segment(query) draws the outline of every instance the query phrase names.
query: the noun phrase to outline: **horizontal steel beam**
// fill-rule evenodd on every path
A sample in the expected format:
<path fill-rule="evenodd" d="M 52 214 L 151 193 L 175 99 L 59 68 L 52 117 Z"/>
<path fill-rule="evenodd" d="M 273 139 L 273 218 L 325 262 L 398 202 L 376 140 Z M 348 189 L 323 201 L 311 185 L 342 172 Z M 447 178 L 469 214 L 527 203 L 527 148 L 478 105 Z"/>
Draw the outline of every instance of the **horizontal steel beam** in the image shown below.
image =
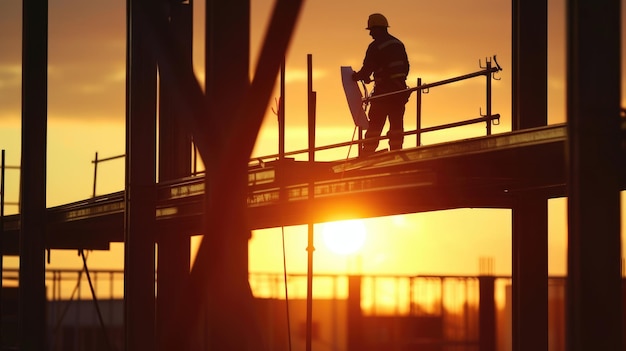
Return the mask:
<path fill-rule="evenodd" d="M 290 159 L 268 162 L 250 167 L 248 175 L 248 215 L 246 219 L 251 229 L 258 229 L 353 218 L 363 218 L 461 208 L 511 208 L 514 198 L 522 193 L 535 192 L 550 198 L 566 197 L 565 155 L 566 125 L 561 124 L 377 154 L 373 156 L 332 162 L 301 162 Z M 48 209 L 48 229 L 47 244 L 52 248 L 68 248 L 108 249 L 109 242 L 123 242 L 124 191 L 113 193 Z M 203 211 L 204 177 L 197 176 L 156 185 L 157 203 L 155 214 L 160 226 L 173 235 L 179 232 L 200 234 Z M 6 254 L 17 254 L 17 236 L 19 232 L 19 214 L 5 217 Z M 309 199 L 310 182 L 312 182 L 313 200 Z M 626 152 L 621 155 L 626 161 Z"/>

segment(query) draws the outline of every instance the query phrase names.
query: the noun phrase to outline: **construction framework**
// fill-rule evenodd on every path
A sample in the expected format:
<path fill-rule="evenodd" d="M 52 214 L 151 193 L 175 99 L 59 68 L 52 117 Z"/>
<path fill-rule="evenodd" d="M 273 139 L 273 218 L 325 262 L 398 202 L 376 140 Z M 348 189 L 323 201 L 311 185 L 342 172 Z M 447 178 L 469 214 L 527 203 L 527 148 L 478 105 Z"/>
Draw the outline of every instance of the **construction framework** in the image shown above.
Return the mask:
<path fill-rule="evenodd" d="M 125 278 L 126 350 L 197 349 L 204 343 L 210 349 L 259 350 L 262 343 L 255 327 L 251 293 L 247 280 L 247 243 L 250 233 L 236 218 L 245 210 L 247 164 L 252 147 L 303 2 L 296 0 L 277 0 L 253 79 L 249 82 L 249 0 L 218 1 L 206 0 L 206 84 L 203 90 L 194 76 L 190 60 L 192 2 L 128 0 L 128 34 L 127 131 L 125 209 Z M 607 0 L 599 2 L 570 1 L 567 10 L 567 133 L 566 162 L 569 223 L 567 337 L 568 350 L 622 350 L 620 203 L 620 24 L 620 0 Z M 45 288 L 47 79 L 47 0 L 23 0 L 23 72 L 19 306 L 19 337 L 21 350 L 45 350 Z M 519 194 L 513 209 L 514 351 L 547 350 L 547 196 L 540 192 L 529 191 Z M 513 111 L 514 131 L 547 125 L 547 0 L 512 0 Z M 161 179 L 174 179 L 190 172 L 185 155 L 193 138 L 206 167 L 203 226 L 204 238 L 194 267 L 189 273 L 188 236 L 173 237 L 158 232 L 153 211 L 156 204 L 154 190 L 156 171 Z M 169 267 L 159 273 L 159 299 L 155 302 L 154 277 L 155 241 L 159 246 L 159 267 Z M 156 147 L 157 99 L 161 110 L 161 123 L 173 126 L 168 132 L 160 135 L 161 147 Z M 193 328 L 206 318 L 208 335 Z M 162 95 L 156 97 L 157 69 Z M 204 317 L 197 306 L 206 306 L 210 314 Z M 158 153 L 161 166 L 158 171 L 155 160 Z M 226 113 L 233 118 L 215 118 Z M 173 281 L 184 284 L 175 289 Z"/>

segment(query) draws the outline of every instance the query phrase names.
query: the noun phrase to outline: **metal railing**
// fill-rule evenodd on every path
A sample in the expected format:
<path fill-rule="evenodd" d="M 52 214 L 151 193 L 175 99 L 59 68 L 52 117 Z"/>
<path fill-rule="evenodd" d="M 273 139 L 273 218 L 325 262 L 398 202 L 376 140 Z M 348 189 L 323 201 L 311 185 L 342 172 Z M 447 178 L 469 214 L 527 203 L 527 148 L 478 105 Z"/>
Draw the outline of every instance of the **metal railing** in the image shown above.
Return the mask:
<path fill-rule="evenodd" d="M 0 216 L 4 216 L 4 210 L 5 206 L 15 206 L 19 208 L 20 204 L 19 200 L 20 196 L 18 194 L 18 200 L 9 202 L 5 201 L 5 178 L 6 180 L 5 171 L 8 170 L 15 170 L 19 171 L 21 166 L 6 165 L 5 158 L 5 152 L 4 148 L 1 152 L 0 171 L 0 209 L 2 212 Z M 18 189 L 22 189 L 18 183 Z"/>
<path fill-rule="evenodd" d="M 386 275 L 362 275 L 360 294 L 363 317 L 368 318 L 384 317 L 414 318 L 440 321 L 442 329 L 439 342 L 443 350 L 477 350 L 478 330 L 479 276 L 451 276 L 429 275 L 408 276 Z M 51 312 L 48 326 L 52 328 L 61 324 L 68 326 L 96 325 L 91 295 L 85 287 L 86 277 L 82 271 L 57 269 L 46 271 L 46 283 Z M 322 332 L 326 331 L 330 325 L 337 327 L 339 323 L 345 323 L 344 317 L 345 302 L 348 298 L 348 276 L 344 274 L 315 274 L 315 300 L 319 307 L 315 314 Z M 285 283 L 288 287 L 290 303 L 302 308 L 306 294 L 307 274 L 288 274 L 255 272 L 249 274 L 249 282 L 256 298 L 263 301 L 275 301 L 279 306 L 285 298 Z M 122 304 L 111 302 L 123 300 L 123 270 L 90 270 L 94 287 L 105 316 L 104 323 L 109 327 L 123 322 L 120 318 Z M 498 350 L 506 350 L 510 344 L 511 278 L 507 276 L 492 276 L 495 280 L 494 298 L 497 310 L 497 320 Z M 562 341 L 564 337 L 564 287 L 565 281 L 563 277 L 549 277 L 549 299 L 550 329 L 556 341 Z M 4 269 L 3 276 L 5 287 L 17 284 L 19 271 Z M 303 312 L 296 308 L 291 313 L 297 314 Z M 563 347 L 554 347 L 550 350 L 563 350 Z"/>
<path fill-rule="evenodd" d="M 125 156 L 124 154 L 120 155 L 113 156 L 100 159 L 98 157 L 98 152 L 95 152 L 95 156 L 93 161 L 92 162 L 94 165 L 93 187 L 92 193 L 92 197 L 96 197 L 96 187 L 97 183 L 98 167 L 99 163 L 124 158 Z"/>
<path fill-rule="evenodd" d="M 422 84 L 422 79 L 418 78 L 416 87 L 406 89 L 401 91 L 363 98 L 364 102 L 395 94 L 418 91 L 416 102 L 416 129 L 404 132 L 404 136 L 416 135 L 416 146 L 421 146 L 421 134 L 479 123 L 486 123 L 486 135 L 491 135 L 491 124 L 499 124 L 500 114 L 492 114 L 492 93 L 491 80 L 496 79 L 493 75 L 503 69 L 498 64 L 495 56 L 493 56 L 494 67 L 490 58 L 486 58 L 486 64 L 483 68 L 481 61 L 479 65 L 482 69 L 478 71 L 463 75 L 431 83 Z M 430 89 L 474 78 L 485 77 L 486 90 L 485 95 L 486 113 L 477 118 L 422 128 L 422 93 L 428 93 Z M 251 165 L 258 164 L 277 159 L 281 159 L 285 157 L 307 154 L 311 155 L 317 152 L 330 150 L 355 145 L 360 145 L 366 140 L 361 137 L 363 131 L 359 130 L 359 139 L 343 142 L 320 146 L 314 146 L 312 150 L 308 148 L 285 152 L 281 147 L 281 153 L 253 157 L 250 161 Z M 92 196 L 96 196 L 98 165 L 103 162 L 124 158 L 124 154 L 99 159 L 96 151 L 94 159 L 90 162 L 94 164 L 93 187 Z M 198 157 L 197 148 L 193 146 L 193 168 L 191 176 L 203 175 L 204 171 L 198 171 Z M 380 136 L 372 140 L 386 140 L 389 136 Z M 279 137 L 279 143 L 283 142 L 284 137 Z M 309 123 L 309 129 L 314 124 Z"/>
<path fill-rule="evenodd" d="M 502 70 L 496 60 L 496 56 L 493 56 L 493 61 L 496 65 L 492 67 L 492 61 L 488 57 L 484 68 L 479 61 L 479 65 L 484 69 L 467 74 L 431 83 L 422 84 L 421 78 L 418 78 L 416 87 L 404 89 L 400 91 L 363 98 L 364 103 L 376 99 L 396 94 L 403 94 L 410 93 L 414 91 L 418 92 L 416 102 L 416 130 L 404 131 L 403 136 L 416 135 L 416 146 L 421 146 L 421 136 L 425 133 L 463 126 L 479 123 L 486 123 L 486 135 L 491 135 L 492 131 L 491 126 L 499 124 L 500 114 L 492 114 L 492 90 L 491 79 L 496 79 L 493 75 Z M 485 114 L 479 117 L 466 120 L 423 128 L 421 127 L 422 117 L 422 99 L 421 94 L 427 92 L 432 88 L 442 86 L 469 79 L 484 76 L 486 79 L 486 90 L 485 94 L 486 106 Z M 254 157 L 250 162 L 257 162 L 261 164 L 270 160 L 279 159 L 289 156 L 308 154 L 310 155 L 315 152 L 322 151 L 355 145 L 361 145 L 366 140 L 362 138 L 362 131 L 359 127 L 359 139 L 345 142 L 330 144 L 328 145 L 279 153 L 275 154 Z M 375 138 L 370 138 L 370 140 L 384 140 L 390 138 L 387 136 L 382 136 Z M 279 140 L 284 139 L 279 135 Z"/>
<path fill-rule="evenodd" d="M 478 301 L 476 276 L 441 275 L 417 275 L 361 274 L 363 307 L 366 314 L 377 315 L 400 315 L 441 314 L 445 310 L 455 310 L 467 304 L 472 305 Z M 83 269 L 47 269 L 45 277 L 48 301 L 79 300 L 91 300 L 93 296 L 88 283 L 89 278 Z M 286 281 L 282 273 L 250 272 L 249 282 L 255 296 L 259 298 L 284 299 L 284 284 L 288 285 L 290 298 L 301 299 L 306 298 L 306 273 L 288 273 Z M 89 274 L 97 300 L 124 299 L 124 269 L 89 269 Z M 349 275 L 341 273 L 317 273 L 313 275 L 316 280 L 316 298 L 325 299 L 347 299 L 347 280 Z M 19 268 L 5 268 L 2 273 L 3 287 L 17 287 L 19 279 Z M 510 277 L 498 276 L 497 279 L 510 284 Z"/>

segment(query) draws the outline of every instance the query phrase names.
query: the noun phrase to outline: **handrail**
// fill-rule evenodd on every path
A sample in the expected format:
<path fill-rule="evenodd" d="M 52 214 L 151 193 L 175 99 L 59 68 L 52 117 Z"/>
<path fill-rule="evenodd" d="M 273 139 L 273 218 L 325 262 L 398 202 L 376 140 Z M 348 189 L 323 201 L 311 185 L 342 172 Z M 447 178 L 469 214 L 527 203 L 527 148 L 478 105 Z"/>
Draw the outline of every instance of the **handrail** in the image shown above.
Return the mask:
<path fill-rule="evenodd" d="M 485 75 L 489 75 L 498 71 L 502 70 L 500 66 L 491 67 L 488 61 L 488 67 L 482 70 L 471 73 L 464 75 L 443 80 L 431 83 L 423 84 L 419 84 L 415 87 L 397 91 L 382 94 L 363 98 L 363 102 L 366 102 L 380 98 L 397 94 L 411 92 L 420 90 L 426 90 L 430 88 L 452 83 L 476 77 Z"/>
<path fill-rule="evenodd" d="M 491 135 L 491 125 L 492 121 L 499 120 L 500 114 L 491 114 L 491 89 L 490 80 L 492 74 L 502 70 L 494 54 L 493 59 L 496 65 L 492 67 L 490 59 L 486 61 L 486 67 L 481 70 L 467 74 L 431 83 L 421 84 L 421 77 L 418 81 L 418 86 L 398 91 L 363 98 L 364 103 L 380 98 L 402 93 L 410 93 L 414 91 L 423 91 L 432 88 L 476 77 L 483 76 L 487 77 L 486 96 L 486 114 L 480 117 L 464 121 L 451 123 L 425 128 L 421 128 L 421 96 L 418 97 L 416 118 L 417 120 L 417 128 L 412 131 L 404 132 L 403 136 L 412 135 L 416 135 L 417 139 L 416 146 L 421 146 L 421 134 L 428 132 L 472 124 L 485 122 L 487 125 L 487 135 Z M 303 149 L 294 151 L 255 157 L 249 161 L 253 162 L 256 161 L 262 163 L 267 160 L 276 159 L 312 152 L 321 151 L 363 143 L 365 139 L 359 138 L 360 140 L 337 143 L 319 147 Z M 381 140 L 388 139 L 387 135 L 369 139 L 372 140 Z"/>
<path fill-rule="evenodd" d="M 496 65 L 492 67 L 490 59 L 486 61 L 486 67 L 481 70 L 456 77 L 446 79 L 431 83 L 421 84 L 421 77 L 416 87 L 406 89 L 401 91 L 377 95 L 364 98 L 363 101 L 366 102 L 379 98 L 400 93 L 429 90 L 427 89 L 481 76 L 486 76 L 487 80 L 487 86 L 486 90 L 487 99 L 486 114 L 480 117 L 462 121 L 423 128 L 421 128 L 421 97 L 417 100 L 417 127 L 415 130 L 403 132 L 403 136 L 413 135 L 417 136 L 417 147 L 421 146 L 421 134 L 424 133 L 478 123 L 486 123 L 487 127 L 487 135 L 491 135 L 491 124 L 495 121 L 499 121 L 501 115 L 497 114 L 491 114 L 491 89 L 490 80 L 492 74 L 502 70 L 494 54 L 493 59 Z M 365 140 L 359 137 L 359 139 L 355 140 L 315 147 L 310 146 L 305 149 L 296 150 L 287 152 L 283 150 L 275 154 L 257 156 L 250 159 L 249 164 L 257 162 L 261 164 L 269 160 L 275 160 L 282 159 L 287 156 L 291 156 L 307 154 L 314 154 L 315 152 L 329 150 L 358 144 L 362 144 Z M 92 162 L 94 166 L 93 198 L 96 196 L 96 184 L 98 163 L 125 157 L 125 154 L 99 159 L 96 151 L 95 158 Z M 370 139 L 383 140 L 388 139 L 388 136 L 382 136 Z M 193 175 L 204 173 L 194 171 Z M 194 147 L 194 160 L 196 151 Z"/>
<path fill-rule="evenodd" d="M 455 127 L 495 120 L 499 120 L 500 116 L 498 113 L 494 115 L 488 116 L 488 115 L 463 121 L 450 123 L 408 131 L 403 133 L 404 136 L 427 132 L 435 131 Z M 356 144 L 361 144 L 366 140 L 362 139 L 363 140 L 357 140 L 338 143 L 321 146 L 314 149 L 314 151 L 323 151 L 341 147 L 344 147 Z M 269 155 L 254 157 L 251 161 L 262 161 L 270 159 L 275 159 L 279 158 L 280 154 L 273 154 Z M 301 149 L 283 153 L 286 156 L 292 156 L 309 152 L 309 149 Z M 381 140 L 388 139 L 388 136 L 382 136 L 374 138 L 370 138 L 370 140 Z"/>
<path fill-rule="evenodd" d="M 18 201 L 14 202 L 9 202 L 5 201 L 5 187 L 4 189 L 5 181 L 5 170 L 20 170 L 20 166 L 16 166 L 6 165 L 5 160 L 5 151 L 3 148 L 2 153 L 2 158 L 0 166 L 1 170 L 0 178 L 2 183 L 0 191 L 0 196 L 2 197 L 0 207 L 2 211 L 2 215 L 4 214 L 4 210 L 5 206 L 16 206 L 19 208 L 20 204 L 19 200 L 20 196 L 18 194 Z M 18 187 L 21 192 L 21 187 L 18 186 Z"/>
<path fill-rule="evenodd" d="M 100 159 L 98 157 L 98 152 L 95 152 L 95 157 L 93 161 L 91 161 L 94 165 L 94 173 L 93 184 L 92 197 L 96 197 L 96 190 L 97 178 L 98 164 L 102 162 L 113 160 L 125 157 L 125 154 L 118 155 L 104 158 Z"/>
<path fill-rule="evenodd" d="M 493 60 L 496 66 L 492 68 L 491 61 L 487 58 L 485 68 L 482 70 L 460 76 L 447 79 L 432 83 L 422 84 L 421 82 L 421 78 L 418 78 L 416 87 L 406 89 L 398 91 L 363 98 L 363 102 L 367 103 L 372 100 L 397 94 L 404 94 L 416 91 L 422 92 L 431 88 L 464 80 L 481 76 L 486 76 L 486 112 L 485 116 L 491 116 L 491 75 L 502 70 L 501 66 L 498 64 L 495 54 Z M 416 146 L 421 146 L 421 132 L 419 132 L 421 124 L 421 108 L 422 102 L 420 93 L 417 97 L 416 126 L 416 140 Z M 486 127 L 487 131 L 487 135 L 491 135 L 491 121 L 487 121 Z"/>

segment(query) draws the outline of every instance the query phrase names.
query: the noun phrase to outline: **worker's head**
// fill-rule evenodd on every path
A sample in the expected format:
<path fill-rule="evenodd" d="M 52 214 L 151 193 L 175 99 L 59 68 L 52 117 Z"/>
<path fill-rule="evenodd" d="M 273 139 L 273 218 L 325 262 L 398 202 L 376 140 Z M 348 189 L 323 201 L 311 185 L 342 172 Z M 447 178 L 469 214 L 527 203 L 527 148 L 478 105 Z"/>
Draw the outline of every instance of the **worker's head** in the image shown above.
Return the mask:
<path fill-rule="evenodd" d="M 387 33 L 387 28 L 389 27 L 387 19 L 382 14 L 378 13 L 374 13 L 369 16 L 368 21 L 368 25 L 366 29 L 370 31 L 370 36 L 374 39 L 376 39 Z"/>
<path fill-rule="evenodd" d="M 389 27 L 388 21 L 387 21 L 386 17 L 379 13 L 374 13 L 369 16 L 367 24 L 367 30 L 371 30 L 374 28 L 385 28 Z"/>

